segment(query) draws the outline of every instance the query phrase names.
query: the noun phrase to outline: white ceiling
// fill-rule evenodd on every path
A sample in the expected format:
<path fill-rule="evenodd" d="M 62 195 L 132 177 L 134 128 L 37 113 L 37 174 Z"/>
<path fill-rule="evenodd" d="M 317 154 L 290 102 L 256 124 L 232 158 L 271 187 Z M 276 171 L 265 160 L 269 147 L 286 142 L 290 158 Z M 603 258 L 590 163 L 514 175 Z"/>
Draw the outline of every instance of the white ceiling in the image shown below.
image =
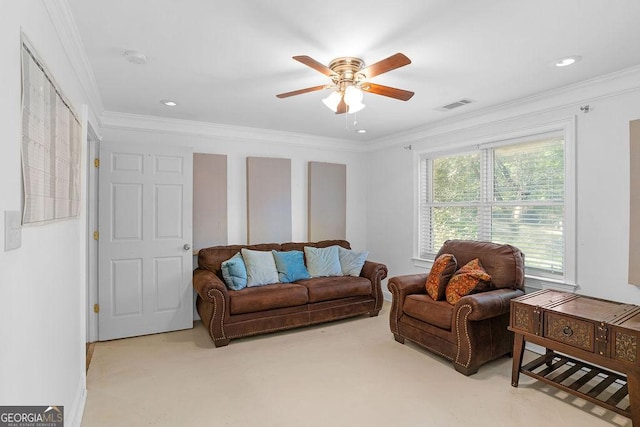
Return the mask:
<path fill-rule="evenodd" d="M 388 135 L 631 67 L 640 64 L 640 0 L 405 0 L 401 2 L 384 1 L 294 0 L 68 0 L 97 82 L 104 107 L 108 111 L 165 117 L 298 133 L 369 142 Z M 290 58 L 295 55 L 307 55 L 327 65 L 335 57 L 356 56 L 371 64 L 400 51 L 413 61 L 412 64 L 370 79 L 374 82 L 416 92 L 408 102 L 365 93 L 366 108 L 355 115 L 335 115 L 320 102 L 330 92 L 318 91 L 281 100 L 275 94 L 331 82 L 326 76 Z M 130 64 L 123 57 L 127 49 L 145 53 L 149 61 L 143 65 Z M 553 67 L 554 59 L 576 54 L 584 58 L 573 66 L 562 68 Z M 435 109 L 462 98 L 469 98 L 476 102 L 446 113 Z M 179 105 L 170 109 L 159 102 L 163 99 L 174 99 Z M 359 128 L 366 128 L 366 135 L 354 133 L 354 120 Z"/>

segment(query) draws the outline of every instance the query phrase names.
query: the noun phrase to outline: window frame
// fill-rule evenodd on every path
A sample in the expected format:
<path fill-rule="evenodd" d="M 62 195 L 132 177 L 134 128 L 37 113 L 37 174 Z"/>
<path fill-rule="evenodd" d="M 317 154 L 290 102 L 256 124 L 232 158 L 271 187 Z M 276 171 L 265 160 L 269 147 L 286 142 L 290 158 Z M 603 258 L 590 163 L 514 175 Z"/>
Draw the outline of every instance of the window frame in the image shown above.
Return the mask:
<path fill-rule="evenodd" d="M 414 151 L 414 254 L 412 258 L 414 266 L 422 268 L 431 268 L 434 259 L 420 257 L 421 221 L 422 198 L 424 189 L 423 185 L 421 164 L 424 159 L 460 154 L 528 142 L 541 137 L 562 135 L 564 139 L 564 236 L 564 275 L 562 279 L 553 279 L 534 275 L 526 273 L 526 286 L 535 289 L 550 288 L 573 291 L 577 288 L 576 281 L 576 165 L 575 116 L 571 116 L 556 121 L 509 131 L 497 132 L 491 135 L 465 139 L 453 144 L 447 144 L 449 148 L 444 150 L 437 147 Z"/>

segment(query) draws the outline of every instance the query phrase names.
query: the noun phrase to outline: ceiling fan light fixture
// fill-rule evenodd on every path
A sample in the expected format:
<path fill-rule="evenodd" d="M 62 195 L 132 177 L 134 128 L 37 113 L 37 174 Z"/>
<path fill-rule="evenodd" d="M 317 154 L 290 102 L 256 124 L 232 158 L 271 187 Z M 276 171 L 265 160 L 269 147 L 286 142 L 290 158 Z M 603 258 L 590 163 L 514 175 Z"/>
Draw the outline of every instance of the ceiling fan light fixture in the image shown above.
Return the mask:
<path fill-rule="evenodd" d="M 352 113 L 356 113 L 362 110 L 365 106 L 365 104 L 364 104 L 360 102 L 356 103 L 348 104 L 348 108 L 347 113 L 352 114 Z"/>
<path fill-rule="evenodd" d="M 337 91 L 333 91 L 328 97 L 323 99 L 322 101 L 327 107 L 328 108 L 335 113 L 336 111 L 337 113 L 337 108 L 341 98 L 341 94 Z"/>
<path fill-rule="evenodd" d="M 361 104 L 363 99 L 363 93 L 361 89 L 355 86 L 351 85 L 345 89 L 344 99 L 345 103 L 351 107 L 357 104 Z"/>

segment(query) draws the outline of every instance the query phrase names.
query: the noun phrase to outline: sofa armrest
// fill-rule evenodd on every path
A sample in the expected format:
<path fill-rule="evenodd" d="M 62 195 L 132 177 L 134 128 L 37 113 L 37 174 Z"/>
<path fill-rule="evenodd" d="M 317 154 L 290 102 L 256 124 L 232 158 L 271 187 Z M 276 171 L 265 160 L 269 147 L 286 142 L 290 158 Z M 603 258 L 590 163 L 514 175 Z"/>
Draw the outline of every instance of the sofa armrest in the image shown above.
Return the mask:
<path fill-rule="evenodd" d="M 498 289 L 494 290 L 468 295 L 460 299 L 456 305 L 455 312 L 460 314 L 460 307 L 467 305 L 470 306 L 471 311 L 464 317 L 470 321 L 477 321 L 492 318 L 510 312 L 510 300 L 525 294 L 523 291 L 518 289 Z"/>
<path fill-rule="evenodd" d="M 372 286 L 372 294 L 375 299 L 375 308 L 369 315 L 376 315 L 381 310 L 384 300 L 381 285 L 382 280 L 386 278 L 388 273 L 386 265 L 366 260 L 361 270 L 360 277 L 368 278 Z"/>
<path fill-rule="evenodd" d="M 225 300 L 228 300 L 228 289 L 222 280 L 214 273 L 208 270 L 200 269 L 199 268 L 193 271 L 193 285 L 199 296 L 204 300 L 210 303 L 214 303 L 215 294 L 222 295 Z M 219 291 L 219 293 L 214 291 L 214 290 Z"/>
<path fill-rule="evenodd" d="M 376 281 L 380 281 L 386 278 L 388 271 L 386 265 L 370 261 L 365 261 L 361 271 L 360 276 L 367 278 L 373 283 Z"/>

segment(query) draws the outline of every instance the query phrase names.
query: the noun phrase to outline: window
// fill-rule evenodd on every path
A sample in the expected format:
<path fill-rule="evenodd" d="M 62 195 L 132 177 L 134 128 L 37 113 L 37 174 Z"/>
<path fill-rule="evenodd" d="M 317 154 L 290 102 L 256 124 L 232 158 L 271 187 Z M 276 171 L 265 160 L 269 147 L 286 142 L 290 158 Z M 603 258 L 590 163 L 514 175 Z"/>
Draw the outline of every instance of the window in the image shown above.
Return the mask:
<path fill-rule="evenodd" d="M 571 162 L 566 161 L 567 153 L 564 132 L 554 132 L 527 138 L 486 144 L 453 153 L 424 154 L 420 157 L 419 258 L 432 259 L 446 239 L 477 239 L 511 244 L 521 249 L 525 255 L 526 275 L 562 282 L 572 278 L 573 253 L 567 239 L 573 237 L 573 220 L 568 224 L 567 219 L 573 215 L 571 186 L 573 182 Z"/>

